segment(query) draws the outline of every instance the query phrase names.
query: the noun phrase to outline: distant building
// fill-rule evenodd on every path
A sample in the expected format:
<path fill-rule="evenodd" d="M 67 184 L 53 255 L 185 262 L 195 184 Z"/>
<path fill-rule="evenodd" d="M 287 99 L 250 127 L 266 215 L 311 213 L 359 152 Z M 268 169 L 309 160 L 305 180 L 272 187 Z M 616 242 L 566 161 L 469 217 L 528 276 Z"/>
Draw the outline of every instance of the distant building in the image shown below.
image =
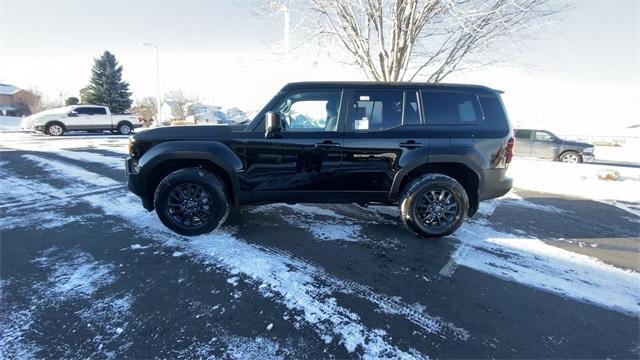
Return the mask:
<path fill-rule="evenodd" d="M 172 101 L 164 101 L 161 107 L 161 118 L 164 124 L 174 120 L 183 120 L 195 124 L 235 124 L 246 120 L 248 115 L 238 108 L 231 108 L 225 111 L 221 106 L 203 104 L 199 102 L 189 103 L 185 105 L 183 111 L 175 111 L 176 103 Z M 186 115 L 184 119 L 176 119 L 174 114 L 183 112 Z"/>
<path fill-rule="evenodd" d="M 9 84 L 0 84 L 0 115 L 9 116 L 29 116 L 31 113 L 29 104 L 34 102 L 36 96 L 30 92 Z"/>

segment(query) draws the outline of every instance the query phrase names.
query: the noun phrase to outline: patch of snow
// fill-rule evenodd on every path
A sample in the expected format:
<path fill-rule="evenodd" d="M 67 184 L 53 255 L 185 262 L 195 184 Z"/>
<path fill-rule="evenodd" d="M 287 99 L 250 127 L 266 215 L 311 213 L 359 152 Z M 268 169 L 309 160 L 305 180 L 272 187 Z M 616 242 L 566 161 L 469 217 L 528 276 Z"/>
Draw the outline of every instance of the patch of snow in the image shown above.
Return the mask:
<path fill-rule="evenodd" d="M 108 156 L 93 152 L 79 151 L 59 150 L 51 152 L 57 155 L 71 159 L 85 162 L 96 163 L 105 165 L 111 168 L 124 171 L 124 156 L 114 157 L 116 156 Z"/>
<path fill-rule="evenodd" d="M 640 273 L 614 267 L 589 256 L 578 254 L 549 245 L 539 239 L 518 237 L 512 234 L 504 233 L 493 229 L 485 221 L 477 220 L 464 224 L 454 235 L 462 243 L 452 256 L 457 264 L 505 279 L 541 289 L 577 300 L 591 303 L 637 316 L 640 315 Z"/>
<path fill-rule="evenodd" d="M 257 337 L 253 339 L 241 337 L 231 337 L 227 339 L 227 350 L 222 358 L 258 360 L 282 359 L 286 358 L 289 353 L 285 353 L 281 354 L 282 349 L 278 343 L 270 339 L 262 337 Z"/>
<path fill-rule="evenodd" d="M 173 252 L 172 256 L 175 257 L 180 257 L 184 255 L 184 253 L 179 251 L 174 251 L 176 252 Z"/>
<path fill-rule="evenodd" d="M 39 258 L 38 264 L 55 269 L 48 281 L 50 285 L 48 286 L 50 294 L 62 299 L 71 297 L 90 296 L 95 293 L 96 289 L 111 283 L 115 280 L 112 267 L 95 261 L 88 253 L 79 252 L 67 258 Z"/>
<path fill-rule="evenodd" d="M 112 179 L 86 170 L 80 167 L 59 161 L 50 159 L 46 159 L 42 157 L 27 154 L 21 156 L 35 163 L 45 171 L 52 172 L 63 177 L 65 179 L 69 180 L 70 178 L 85 183 L 101 187 L 106 186 L 111 186 L 120 185 L 120 183 Z"/>

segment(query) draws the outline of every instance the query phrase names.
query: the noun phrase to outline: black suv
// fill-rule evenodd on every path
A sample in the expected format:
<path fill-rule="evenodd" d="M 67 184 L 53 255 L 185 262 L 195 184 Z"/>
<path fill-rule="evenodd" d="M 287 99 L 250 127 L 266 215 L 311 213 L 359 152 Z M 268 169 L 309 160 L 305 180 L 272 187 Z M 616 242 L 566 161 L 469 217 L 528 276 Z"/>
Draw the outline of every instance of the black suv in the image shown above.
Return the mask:
<path fill-rule="evenodd" d="M 479 201 L 501 196 L 512 188 L 512 180 L 504 175 L 512 156 L 514 143 L 513 134 L 498 91 L 483 86 L 467 85 L 411 83 L 305 82 L 287 84 L 247 125 L 229 126 L 191 126 L 160 128 L 142 132 L 131 137 L 126 165 L 129 190 L 141 197 L 144 207 L 150 211 L 155 209 L 161 221 L 176 233 L 194 235 L 210 232 L 224 222 L 230 212 L 237 211 L 241 205 L 279 202 L 292 203 L 346 203 L 399 205 L 403 222 L 416 234 L 426 237 L 438 237 L 451 234 L 478 209 Z"/>

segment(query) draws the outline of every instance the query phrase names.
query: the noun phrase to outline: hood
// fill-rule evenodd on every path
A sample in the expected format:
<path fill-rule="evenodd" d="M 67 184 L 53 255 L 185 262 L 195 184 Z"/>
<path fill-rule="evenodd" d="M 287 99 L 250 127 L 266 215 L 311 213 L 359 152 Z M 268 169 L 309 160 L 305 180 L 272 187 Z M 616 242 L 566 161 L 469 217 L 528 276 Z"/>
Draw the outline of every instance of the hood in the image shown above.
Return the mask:
<path fill-rule="evenodd" d="M 150 129 L 142 131 L 134 135 L 132 139 L 143 141 L 166 140 L 177 140 L 200 139 L 222 139 L 231 138 L 233 131 L 242 130 L 232 126 L 203 125 L 199 126 L 169 126 Z"/>
<path fill-rule="evenodd" d="M 583 148 L 594 147 L 594 145 L 586 143 L 571 141 L 566 140 L 562 140 L 562 145 L 576 147 Z"/>

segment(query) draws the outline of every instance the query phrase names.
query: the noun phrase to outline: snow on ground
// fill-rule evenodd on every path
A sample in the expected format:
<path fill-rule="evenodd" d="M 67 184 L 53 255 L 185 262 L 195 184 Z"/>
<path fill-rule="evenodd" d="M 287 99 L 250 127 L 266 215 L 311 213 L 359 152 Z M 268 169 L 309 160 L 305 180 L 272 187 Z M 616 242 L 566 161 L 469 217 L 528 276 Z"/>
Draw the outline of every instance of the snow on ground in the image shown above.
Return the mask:
<path fill-rule="evenodd" d="M 20 130 L 19 126 L 22 119 L 21 117 L 5 116 L 0 115 L 0 131 L 16 131 Z"/>
<path fill-rule="evenodd" d="M 516 194 L 512 190 L 501 198 L 499 198 L 482 201 L 479 206 L 478 213 L 487 217 L 491 216 L 498 206 L 508 204 L 509 206 L 522 207 L 534 210 L 555 213 L 563 213 L 563 210 L 553 206 L 537 204 L 526 200 Z"/>
<path fill-rule="evenodd" d="M 502 278 L 538 288 L 578 300 L 592 303 L 636 316 L 640 315 L 640 274 L 632 271 L 620 269 L 588 256 L 578 254 L 549 245 L 539 239 L 518 236 L 493 229 L 484 219 L 466 222 L 454 235 L 462 243 L 453 255 L 453 260 L 458 264 Z"/>
<path fill-rule="evenodd" d="M 110 178 L 102 176 L 84 169 L 80 167 L 55 160 L 47 159 L 33 155 L 23 155 L 23 157 L 34 162 L 35 163 L 46 171 L 52 171 L 60 175 L 63 179 L 72 178 L 82 182 L 100 187 L 121 185 L 120 183 Z"/>
<path fill-rule="evenodd" d="M 410 353 L 400 350 L 388 342 L 386 332 L 381 329 L 370 329 L 361 323 L 359 316 L 337 303 L 332 293 L 348 294 L 370 301 L 380 312 L 404 316 L 425 332 L 452 336 L 458 339 L 469 338 L 466 331 L 404 303 L 398 299 L 375 293 L 365 286 L 333 277 L 320 268 L 278 250 L 250 244 L 236 237 L 227 228 L 208 235 L 189 238 L 188 242 L 164 227 L 153 213 L 148 213 L 139 206 L 139 199 L 123 190 L 119 196 L 104 194 L 86 196 L 84 199 L 107 214 L 120 217 L 164 245 L 198 260 L 218 267 L 232 275 L 241 277 L 244 281 L 256 284 L 263 295 L 281 302 L 290 309 L 301 313 L 300 320 L 308 324 L 326 341 L 330 341 L 335 337 L 351 352 L 361 349 L 366 357 L 413 357 Z M 56 161 L 45 163 L 35 156 L 26 157 L 55 177 L 69 181 L 82 181 L 96 186 L 102 181 L 86 181 L 88 176 L 76 167 Z M 331 210 L 315 210 L 299 207 L 303 210 L 335 215 Z"/>
<path fill-rule="evenodd" d="M 43 134 L 25 133 L 6 133 L 0 132 L 0 149 L 4 148 L 27 151 L 42 152 L 54 152 L 55 150 L 74 149 L 80 148 L 87 149 L 96 149 L 105 150 L 122 154 L 127 154 L 128 137 L 120 135 L 111 135 L 107 133 L 101 134 L 87 134 L 81 133 L 66 135 L 59 137 L 51 137 Z"/>
<path fill-rule="evenodd" d="M 623 146 L 600 146 L 596 145 L 595 148 L 594 154 L 597 161 L 601 161 L 605 160 L 610 161 L 624 162 L 635 163 L 640 163 L 640 147 L 631 145 Z"/>
<path fill-rule="evenodd" d="M 74 311 L 90 325 L 90 329 L 94 334 L 95 349 L 102 349 L 104 345 L 117 344 L 116 339 L 126 328 L 131 316 L 130 309 L 135 299 L 128 293 L 117 296 L 101 297 L 96 295 L 100 289 L 111 285 L 116 279 L 114 266 L 96 261 L 90 254 L 80 251 L 62 252 L 54 247 L 44 251 L 41 256 L 32 261 L 48 275 L 46 280 L 37 284 L 30 291 L 30 303 L 12 303 L 4 299 L 1 306 L 8 310 L 0 313 L 7 317 L 0 319 L 0 354 L 9 358 L 36 358 L 40 349 L 24 336 L 35 325 L 34 320 L 54 308 L 64 308 Z M 100 352 L 93 354 L 85 354 L 81 357 L 105 356 L 109 358 L 115 358 L 115 353 Z M 80 355 L 69 353 L 67 357 L 75 357 Z M 125 350 L 129 344 L 125 344 L 120 350 Z"/>
<path fill-rule="evenodd" d="M 620 202 L 640 203 L 640 169 L 629 167 L 582 164 L 571 164 L 550 161 L 516 158 L 510 165 L 506 175 L 514 179 L 514 187 L 517 188 L 555 194 L 574 196 L 611 203 Z M 599 180 L 597 176 L 598 172 L 608 169 L 616 170 L 620 175 L 620 179 L 616 181 Z"/>

